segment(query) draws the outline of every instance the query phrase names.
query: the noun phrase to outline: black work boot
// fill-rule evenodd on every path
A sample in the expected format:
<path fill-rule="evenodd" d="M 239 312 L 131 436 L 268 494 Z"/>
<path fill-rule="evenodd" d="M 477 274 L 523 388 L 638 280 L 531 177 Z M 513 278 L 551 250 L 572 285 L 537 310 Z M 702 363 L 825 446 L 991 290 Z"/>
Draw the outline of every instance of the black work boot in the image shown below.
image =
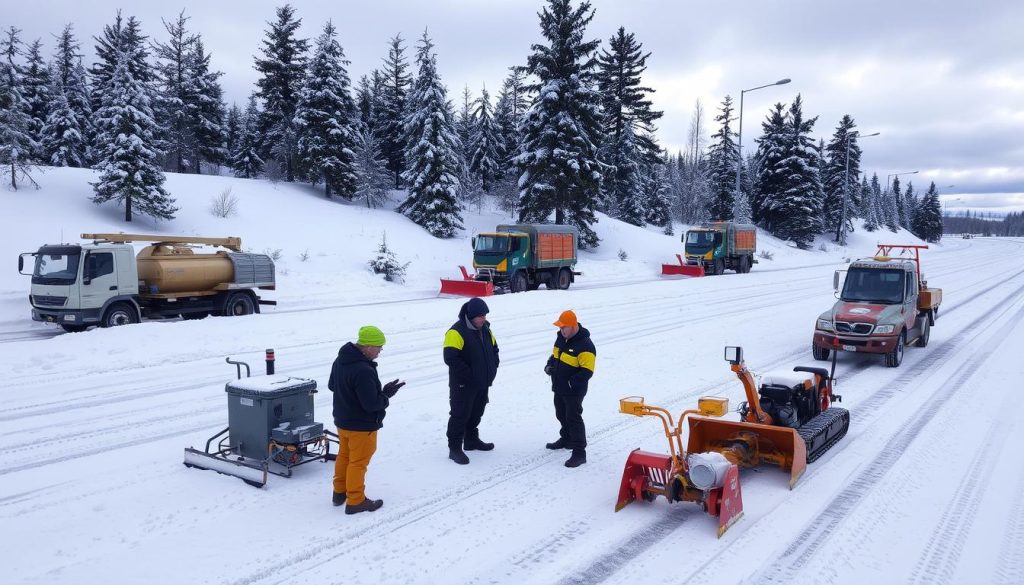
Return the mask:
<path fill-rule="evenodd" d="M 350 515 L 362 512 L 372 512 L 382 507 L 384 501 L 380 500 L 373 500 L 368 498 L 359 504 L 355 505 L 346 505 L 345 513 Z"/>
<path fill-rule="evenodd" d="M 465 465 L 470 463 L 469 459 L 460 447 L 450 447 L 449 459 L 453 460 L 456 464 Z"/>
<path fill-rule="evenodd" d="M 340 493 L 334 492 L 332 496 L 332 501 L 334 506 L 340 506 L 345 504 L 347 496 L 345 492 Z"/>
<path fill-rule="evenodd" d="M 574 468 L 586 463 L 586 456 L 585 449 L 573 449 L 571 457 L 566 461 L 564 465 L 570 468 Z"/>
<path fill-rule="evenodd" d="M 545 448 L 553 450 L 564 449 L 569 449 L 568 440 L 564 438 L 560 438 L 554 442 L 547 443 Z"/>
<path fill-rule="evenodd" d="M 463 447 L 465 451 L 490 451 L 494 449 L 494 443 L 484 442 L 478 438 L 473 439 L 466 439 Z"/>

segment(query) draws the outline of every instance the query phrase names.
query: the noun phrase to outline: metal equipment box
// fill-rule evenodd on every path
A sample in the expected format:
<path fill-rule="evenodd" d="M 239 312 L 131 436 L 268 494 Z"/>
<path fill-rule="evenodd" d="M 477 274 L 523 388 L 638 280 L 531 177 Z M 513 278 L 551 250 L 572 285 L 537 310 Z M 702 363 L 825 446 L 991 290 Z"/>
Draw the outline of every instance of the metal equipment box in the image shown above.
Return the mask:
<path fill-rule="evenodd" d="M 317 386 L 314 380 L 278 375 L 245 377 L 227 383 L 229 428 L 229 444 L 231 451 L 248 458 L 267 459 L 273 430 L 285 423 L 292 428 L 314 426 L 314 396 Z"/>

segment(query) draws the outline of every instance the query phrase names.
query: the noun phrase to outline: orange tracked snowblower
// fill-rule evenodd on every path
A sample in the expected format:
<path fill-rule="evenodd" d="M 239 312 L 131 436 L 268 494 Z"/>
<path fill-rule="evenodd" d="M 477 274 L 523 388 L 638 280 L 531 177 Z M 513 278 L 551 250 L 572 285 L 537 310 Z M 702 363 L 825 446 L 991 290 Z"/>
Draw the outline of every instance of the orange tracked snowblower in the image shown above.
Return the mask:
<path fill-rule="evenodd" d="M 673 416 L 663 408 L 645 405 L 642 397 L 634 396 L 620 399 L 620 412 L 637 416 L 656 416 L 661 420 L 669 445 L 670 455 L 647 452 L 636 449 L 631 452 L 626 462 L 615 510 L 620 510 L 635 500 L 653 501 L 661 494 L 670 502 L 685 501 L 697 503 L 710 515 L 719 519 L 718 536 L 722 535 L 743 514 L 741 493 L 737 466 L 718 453 L 687 453 L 682 450 L 682 422 L 688 415 L 723 416 L 728 410 L 728 399 L 704 396 L 698 400 L 698 409 L 684 411 L 673 426 Z"/>
<path fill-rule="evenodd" d="M 831 405 L 835 401 L 841 401 L 841 396 L 832 393 L 835 358 L 832 364 L 832 371 L 814 367 L 795 367 L 792 372 L 764 375 L 759 390 L 751 373 L 744 365 L 742 347 L 725 347 L 725 358 L 744 386 L 747 401 L 739 406 L 740 422 L 703 417 L 690 417 L 688 448 L 690 452 L 711 451 L 719 453 L 732 463 L 742 467 L 753 467 L 763 463 L 776 465 L 790 472 L 789 487 L 793 487 L 806 469 L 806 465 L 819 457 L 845 435 L 849 426 L 849 411 Z"/>

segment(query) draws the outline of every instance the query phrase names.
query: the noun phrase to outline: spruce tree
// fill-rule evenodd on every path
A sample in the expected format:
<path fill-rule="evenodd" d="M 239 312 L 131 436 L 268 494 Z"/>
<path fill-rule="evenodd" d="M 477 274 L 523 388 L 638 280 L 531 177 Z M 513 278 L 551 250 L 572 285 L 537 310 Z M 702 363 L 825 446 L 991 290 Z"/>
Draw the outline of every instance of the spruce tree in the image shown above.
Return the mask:
<path fill-rule="evenodd" d="M 195 120 L 198 114 L 195 96 L 196 90 L 189 63 L 192 45 L 196 42 L 196 37 L 188 32 L 186 25 L 188 19 L 182 11 L 174 22 L 162 21 L 169 37 L 168 42 L 155 42 L 156 73 L 160 90 L 153 106 L 162 130 L 158 135 L 166 158 L 165 169 L 180 173 L 186 173 L 194 163 L 191 158 L 196 149 L 197 143 Z"/>
<path fill-rule="evenodd" d="M 381 91 L 380 136 L 383 154 L 387 161 L 387 168 L 394 176 L 394 186 L 397 190 L 401 185 L 401 178 L 406 168 L 405 155 L 407 148 L 405 141 L 407 134 L 404 126 L 406 117 L 406 99 L 411 87 L 411 76 L 407 71 L 409 65 L 405 57 L 405 49 L 401 35 L 397 35 L 390 40 L 389 52 L 381 74 L 382 80 Z"/>
<path fill-rule="evenodd" d="M 233 103 L 226 116 L 225 131 L 225 162 L 229 165 L 233 155 L 237 150 L 240 136 L 242 129 L 242 112 L 237 103 Z"/>
<path fill-rule="evenodd" d="M 134 16 L 130 16 L 125 20 L 118 9 L 113 24 L 105 25 L 102 36 L 94 37 L 96 54 L 99 60 L 93 64 L 90 73 L 93 90 L 91 94 L 93 110 L 98 110 L 106 96 L 102 94 L 103 89 L 111 86 L 110 82 L 115 70 L 123 58 L 129 73 L 135 82 L 147 93 L 147 97 L 152 101 L 154 97 L 155 72 L 148 62 L 149 52 L 147 46 L 148 37 L 141 33 L 141 24 Z"/>
<path fill-rule="evenodd" d="M 405 122 L 407 151 L 405 157 L 407 167 L 402 177 L 409 187 L 409 196 L 397 209 L 436 237 L 450 238 L 463 226 L 457 197 L 460 189 L 458 174 L 460 170 L 459 151 L 461 147 L 445 88 L 438 76 L 432 42 L 425 31 L 417 50 L 418 74 L 410 96 L 409 116 Z"/>
<path fill-rule="evenodd" d="M 819 160 L 818 148 L 810 134 L 817 117 L 806 119 L 802 111 L 802 100 L 799 93 L 786 113 L 785 131 L 780 140 L 782 149 L 781 158 L 762 170 L 762 176 L 769 180 L 772 190 L 763 194 L 761 215 L 773 235 L 793 242 L 802 249 L 809 247 L 816 234 L 821 233 L 821 207 L 822 189 L 818 172 Z"/>
<path fill-rule="evenodd" d="M 852 231 L 852 219 L 857 216 L 860 205 L 860 166 L 861 150 L 857 142 L 856 124 L 849 114 L 843 116 L 825 150 L 826 158 L 822 179 L 824 194 L 822 213 L 825 231 L 835 234 L 835 242 L 845 242 L 844 231 Z M 840 226 L 844 213 L 846 218 L 846 227 Z M 849 164 L 847 168 L 847 153 Z"/>
<path fill-rule="evenodd" d="M 655 121 L 662 117 L 663 112 L 651 110 L 652 102 L 647 96 L 655 91 L 642 85 L 641 75 L 647 68 L 646 62 L 652 53 L 643 53 L 641 42 L 637 42 L 633 33 L 626 33 L 624 27 L 620 27 L 614 36 L 609 39 L 609 48 L 601 51 L 595 76 L 600 94 L 603 114 L 603 130 L 609 144 L 617 144 L 627 124 L 633 127 L 634 139 L 641 154 L 640 163 L 659 163 L 661 150 L 654 139 Z"/>
<path fill-rule="evenodd" d="M 893 211 L 893 217 L 895 220 L 895 228 L 903 227 L 909 229 L 909 223 L 905 211 L 904 204 L 905 202 L 898 176 L 893 178 L 892 186 L 892 190 L 890 194 L 892 199 L 891 203 Z"/>
<path fill-rule="evenodd" d="M 305 71 L 305 57 L 308 47 L 308 40 L 295 37 L 302 20 L 295 17 L 295 10 L 288 4 L 276 9 L 277 22 L 269 22 L 261 50 L 263 57 L 255 59 L 255 67 L 261 76 L 257 81 L 258 95 L 263 101 L 261 128 L 263 134 L 261 158 L 276 161 L 276 172 L 282 172 L 286 181 L 291 182 L 295 180 L 297 169 L 296 159 L 297 137 L 293 123 L 300 90 Z"/>
<path fill-rule="evenodd" d="M 98 182 L 92 183 L 95 193 L 92 201 L 97 204 L 113 200 L 125 205 L 125 222 L 131 222 L 135 211 L 159 219 L 173 219 L 175 211 L 174 201 L 163 187 L 164 177 L 158 162 L 161 153 L 154 148 L 156 125 L 153 115 L 149 90 L 133 77 L 131 70 L 131 53 L 123 52 L 112 74 L 98 90 L 103 99 L 97 114 L 97 140 L 99 145 Z"/>
<path fill-rule="evenodd" d="M 250 95 L 248 104 L 242 119 L 236 150 L 232 152 L 230 164 L 236 177 L 243 178 L 257 178 L 263 170 L 264 162 L 260 154 L 262 150 L 260 127 L 262 117 L 257 105 L 256 94 Z"/>
<path fill-rule="evenodd" d="M 499 164 L 499 141 L 498 130 L 492 113 L 489 94 L 484 86 L 480 96 L 476 101 L 473 116 L 474 120 L 469 149 L 470 157 L 470 170 L 480 178 L 482 191 L 490 193 L 493 180 L 498 173 Z"/>
<path fill-rule="evenodd" d="M 711 190 L 711 199 L 710 215 L 713 220 L 733 220 L 734 208 L 735 174 L 739 163 L 737 146 L 732 133 L 730 124 L 732 120 L 733 104 L 731 97 L 727 95 L 723 101 L 720 114 L 714 118 L 720 125 L 719 130 L 712 136 L 713 142 L 709 152 L 709 178 Z"/>
<path fill-rule="evenodd" d="M 49 114 L 42 131 L 43 137 L 42 148 L 45 163 L 59 167 L 83 167 L 87 165 L 85 157 L 87 144 L 85 134 L 80 126 L 77 114 L 72 108 L 60 76 L 54 74 L 49 95 L 50 100 L 48 106 Z"/>
<path fill-rule="evenodd" d="M 673 229 L 671 215 L 671 188 L 669 180 L 668 167 L 663 161 L 655 164 L 644 164 L 641 168 L 641 173 L 643 177 L 645 219 L 647 223 L 663 227 L 667 235 L 673 235 Z"/>
<path fill-rule="evenodd" d="M 63 91 L 63 96 L 52 96 L 57 100 L 64 99 L 75 118 L 74 124 L 68 121 L 66 127 L 78 129 L 80 141 L 70 137 L 48 136 L 47 144 L 61 144 L 73 149 L 58 157 L 66 166 L 77 167 L 87 166 L 90 159 L 90 146 L 93 134 L 91 95 L 87 75 L 81 61 L 80 46 L 74 36 L 72 25 L 68 24 L 57 38 L 57 42 L 52 64 L 52 75 Z M 55 150 L 47 149 L 44 154 L 47 160 L 52 164 Z"/>
<path fill-rule="evenodd" d="M 897 232 L 900 225 L 899 209 L 902 202 L 902 195 L 898 194 L 899 186 L 898 177 L 894 177 L 893 186 L 896 190 L 895 192 L 888 188 L 881 194 L 880 203 L 880 213 L 883 225 L 887 226 L 893 233 Z"/>
<path fill-rule="evenodd" d="M 602 141 L 600 104 L 593 77 L 596 61 L 594 56 L 599 40 L 584 41 L 585 29 L 594 16 L 590 3 L 584 0 L 574 9 L 569 0 L 549 0 L 539 15 L 542 34 L 549 44 L 534 44 L 525 70 L 539 81 L 527 87 L 536 95 L 522 124 L 522 145 L 516 163 L 521 171 L 519 182 L 519 220 L 525 222 L 546 222 L 554 211 L 555 224 L 572 224 L 580 230 L 580 247 L 596 247 L 600 240 L 591 226 L 597 222 L 596 211 L 602 175 L 608 168 L 598 160 L 597 150 Z"/>
<path fill-rule="evenodd" d="M 356 135 L 355 161 L 356 179 L 355 199 L 363 200 L 369 208 L 381 207 L 388 200 L 388 189 L 391 183 L 391 178 L 381 151 L 380 142 L 377 138 L 373 129 L 361 125 Z"/>
<path fill-rule="evenodd" d="M 480 183 L 471 168 L 471 160 L 472 156 L 471 145 L 474 123 L 474 101 L 470 90 L 467 84 L 462 94 L 462 102 L 455 121 L 455 128 L 461 145 L 458 152 L 459 164 L 460 199 L 468 206 L 478 199 L 481 191 Z"/>
<path fill-rule="evenodd" d="M 863 200 L 863 216 L 865 220 L 865 229 L 869 232 L 873 232 L 879 229 L 884 224 L 881 206 L 881 191 L 880 182 L 876 172 L 872 177 L 871 181 L 869 185 L 865 176 L 862 186 Z"/>
<path fill-rule="evenodd" d="M 200 163 L 204 162 L 216 166 L 227 163 L 227 152 L 224 146 L 226 138 L 225 107 L 223 100 L 223 91 L 218 78 L 224 73 L 217 71 L 211 71 L 209 65 L 211 56 L 206 51 L 200 37 L 193 45 L 189 61 L 191 77 L 195 86 L 195 101 L 196 117 L 195 121 L 196 153 L 192 158 L 195 162 L 194 172 L 198 174 L 201 170 Z"/>
<path fill-rule="evenodd" d="M 922 199 L 916 217 L 916 224 L 913 228 L 914 234 L 920 238 L 932 243 L 936 243 L 940 241 L 944 231 L 943 226 L 942 210 L 935 184 L 932 182 L 928 190 Z"/>
<path fill-rule="evenodd" d="M 907 188 L 902 202 L 904 213 L 908 223 L 906 229 L 911 230 L 915 224 L 915 217 L 919 206 L 919 202 L 913 187 L 912 182 L 908 181 Z"/>
<path fill-rule="evenodd" d="M 19 35 L 21 31 L 12 26 L 0 42 L 0 176 L 9 175 L 11 188 L 17 191 L 19 178 L 39 188 L 31 175 L 33 153 L 38 150 L 38 146 L 31 136 L 32 119 L 30 113 L 30 106 L 23 96 L 23 71 L 15 60 L 21 52 Z"/>
<path fill-rule="evenodd" d="M 518 155 L 521 138 L 520 125 L 524 116 L 530 105 L 528 97 L 529 92 L 525 84 L 525 74 L 520 68 L 512 67 L 508 76 L 503 82 L 495 108 L 494 119 L 498 136 L 498 159 L 499 163 L 496 175 L 497 180 L 501 180 L 509 176 L 515 175 L 513 160 Z"/>
<path fill-rule="evenodd" d="M 355 143 L 356 106 L 350 92 L 350 82 L 347 70 L 348 62 L 337 39 L 337 31 L 329 20 L 316 42 L 314 54 L 300 94 L 295 119 L 299 139 L 298 148 L 303 171 L 315 184 L 322 180 L 325 185 L 325 195 L 329 198 L 333 193 L 350 200 L 356 192 Z"/>
<path fill-rule="evenodd" d="M 25 55 L 26 63 L 23 73 L 23 96 L 28 105 L 30 118 L 29 135 L 36 145 L 36 149 L 32 152 L 32 159 L 41 162 L 45 160 L 45 154 L 42 147 L 43 129 L 49 113 L 50 91 L 51 87 L 50 72 L 41 54 L 42 42 L 37 39 L 30 44 Z"/>
<path fill-rule="evenodd" d="M 646 215 L 645 201 L 646 197 L 644 181 L 639 160 L 640 155 L 631 124 L 626 123 L 620 133 L 618 142 L 613 148 L 613 156 L 608 162 L 615 165 L 614 169 L 608 176 L 609 183 L 606 188 L 615 204 L 615 217 L 625 222 L 639 226 L 645 225 Z"/>
<path fill-rule="evenodd" d="M 753 222 L 773 233 L 781 217 L 777 209 L 777 203 L 781 196 L 783 185 L 783 169 L 782 162 L 787 155 L 787 145 L 789 138 L 788 124 L 784 104 L 777 102 L 773 106 L 762 125 L 762 136 L 756 140 L 758 146 L 755 157 L 757 161 L 756 190 L 751 202 Z"/>

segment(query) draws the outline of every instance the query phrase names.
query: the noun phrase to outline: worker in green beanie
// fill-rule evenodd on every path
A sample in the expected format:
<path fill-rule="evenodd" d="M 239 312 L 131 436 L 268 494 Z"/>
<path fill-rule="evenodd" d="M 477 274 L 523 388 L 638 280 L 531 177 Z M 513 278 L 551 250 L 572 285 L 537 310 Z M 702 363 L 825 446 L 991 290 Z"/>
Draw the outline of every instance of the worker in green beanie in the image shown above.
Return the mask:
<path fill-rule="evenodd" d="M 405 383 L 397 379 L 382 386 L 378 376 L 376 360 L 386 341 L 383 332 L 375 326 L 367 325 L 359 329 L 356 343 L 348 342 L 341 348 L 332 368 L 328 386 L 333 393 L 333 415 L 339 438 L 339 452 L 336 459 L 332 501 L 335 506 L 345 505 L 346 514 L 375 511 L 383 505 L 383 501 L 365 497 L 365 476 L 369 462 L 376 450 L 377 432 L 381 427 L 389 401 Z"/>

